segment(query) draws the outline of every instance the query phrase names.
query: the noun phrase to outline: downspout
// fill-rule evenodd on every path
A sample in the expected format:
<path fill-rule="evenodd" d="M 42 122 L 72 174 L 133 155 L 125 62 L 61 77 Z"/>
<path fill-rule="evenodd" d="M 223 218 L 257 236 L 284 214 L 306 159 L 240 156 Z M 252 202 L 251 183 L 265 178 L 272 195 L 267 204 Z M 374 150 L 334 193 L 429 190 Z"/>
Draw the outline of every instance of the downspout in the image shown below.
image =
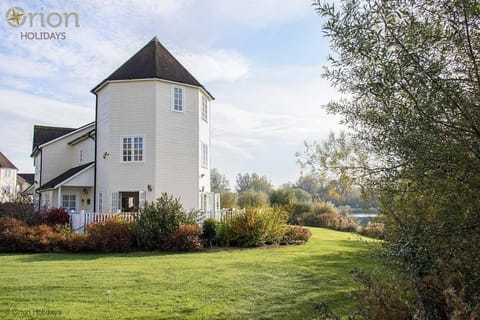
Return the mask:
<path fill-rule="evenodd" d="M 96 184 L 97 186 L 97 167 L 98 169 L 97 162 L 97 148 L 98 132 L 97 128 L 98 108 L 98 96 L 95 92 L 96 99 L 95 110 L 95 135 L 94 144 L 95 148 L 94 149 L 95 153 L 94 158 L 94 188 L 93 194 L 94 192 L 93 199 L 93 212 L 97 211 L 96 210 L 97 189 Z"/>
<path fill-rule="evenodd" d="M 39 183 L 39 188 L 41 187 L 42 183 L 42 176 L 43 158 L 42 150 L 43 149 L 39 148 L 40 156 L 40 175 L 38 185 Z M 38 189 L 34 191 L 39 195 L 38 202 L 38 209 L 40 212 L 41 208 L 41 192 L 38 191 Z"/>

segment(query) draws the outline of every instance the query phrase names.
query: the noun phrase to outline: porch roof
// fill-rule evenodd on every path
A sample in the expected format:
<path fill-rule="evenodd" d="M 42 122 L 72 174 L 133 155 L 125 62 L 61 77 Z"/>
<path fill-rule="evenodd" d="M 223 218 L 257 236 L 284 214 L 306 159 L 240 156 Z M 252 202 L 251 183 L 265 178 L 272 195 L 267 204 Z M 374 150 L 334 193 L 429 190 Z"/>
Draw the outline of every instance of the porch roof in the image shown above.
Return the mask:
<path fill-rule="evenodd" d="M 94 162 L 89 162 L 89 163 L 72 168 L 68 170 L 56 177 L 44 184 L 39 188 L 39 191 L 58 188 L 58 186 L 63 184 L 63 183 L 80 174 L 87 169 L 94 165 Z"/>

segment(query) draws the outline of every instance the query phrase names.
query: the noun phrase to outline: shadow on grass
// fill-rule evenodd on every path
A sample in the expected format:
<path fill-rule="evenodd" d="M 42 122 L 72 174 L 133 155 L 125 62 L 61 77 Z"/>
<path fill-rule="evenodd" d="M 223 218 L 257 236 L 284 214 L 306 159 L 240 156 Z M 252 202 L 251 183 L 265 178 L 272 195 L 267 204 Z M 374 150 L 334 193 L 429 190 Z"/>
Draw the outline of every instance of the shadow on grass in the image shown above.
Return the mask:
<path fill-rule="evenodd" d="M 373 269 L 379 261 L 375 250 L 371 250 L 368 245 L 363 246 L 352 240 L 337 241 L 343 247 L 335 254 L 326 254 L 316 253 L 293 258 L 291 268 L 297 268 L 298 272 L 294 276 L 292 280 L 292 292 L 286 294 L 279 289 L 278 293 L 272 292 L 268 296 L 257 297 L 258 305 L 268 305 L 267 309 L 262 312 L 263 316 L 258 318 L 258 310 L 243 309 L 238 315 L 238 319 L 249 319 L 253 318 L 260 319 L 313 319 L 320 315 L 317 308 L 320 303 L 325 303 L 337 314 L 346 318 L 355 308 L 355 301 L 351 299 L 350 294 L 357 286 L 350 274 L 355 269 Z M 255 268 L 255 265 L 241 264 L 240 268 Z M 268 270 L 257 271 L 260 272 L 268 272 Z M 223 318 L 219 315 L 218 319 Z"/>

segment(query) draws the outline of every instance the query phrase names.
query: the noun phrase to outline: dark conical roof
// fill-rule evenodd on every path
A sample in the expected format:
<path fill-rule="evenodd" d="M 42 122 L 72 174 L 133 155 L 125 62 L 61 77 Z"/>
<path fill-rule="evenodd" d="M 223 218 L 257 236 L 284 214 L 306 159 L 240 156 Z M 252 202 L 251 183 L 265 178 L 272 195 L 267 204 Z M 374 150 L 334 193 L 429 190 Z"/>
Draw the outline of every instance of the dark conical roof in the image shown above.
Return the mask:
<path fill-rule="evenodd" d="M 156 36 L 128 60 L 108 77 L 91 90 L 93 94 L 94 92 L 108 81 L 117 80 L 145 79 L 154 78 L 187 84 L 203 88 L 213 99 L 213 97 L 189 72 L 159 41 Z"/>

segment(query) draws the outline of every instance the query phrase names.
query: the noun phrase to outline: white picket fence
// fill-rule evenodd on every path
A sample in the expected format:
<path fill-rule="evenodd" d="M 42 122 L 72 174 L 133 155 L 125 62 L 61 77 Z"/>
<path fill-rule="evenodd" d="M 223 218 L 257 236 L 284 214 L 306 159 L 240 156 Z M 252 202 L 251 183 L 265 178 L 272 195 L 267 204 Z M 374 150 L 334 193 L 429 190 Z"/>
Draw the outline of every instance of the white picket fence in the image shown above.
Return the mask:
<path fill-rule="evenodd" d="M 82 212 L 70 212 L 70 224 L 74 232 L 80 233 L 84 233 L 88 225 L 95 222 L 103 222 L 116 217 L 120 217 L 128 221 L 133 221 L 138 212 L 105 213 Z M 221 209 L 223 210 L 200 211 L 198 214 L 198 222 L 201 223 L 208 218 L 212 218 L 219 221 L 224 219 L 235 214 L 235 209 Z"/>

